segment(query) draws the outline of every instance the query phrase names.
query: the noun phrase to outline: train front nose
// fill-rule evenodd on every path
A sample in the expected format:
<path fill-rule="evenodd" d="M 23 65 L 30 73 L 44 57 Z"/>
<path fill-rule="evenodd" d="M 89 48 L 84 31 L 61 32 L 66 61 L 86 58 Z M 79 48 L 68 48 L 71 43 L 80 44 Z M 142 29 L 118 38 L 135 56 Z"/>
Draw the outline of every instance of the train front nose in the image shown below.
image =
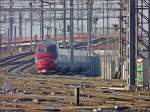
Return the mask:
<path fill-rule="evenodd" d="M 36 64 L 38 71 L 40 71 L 42 73 L 46 73 L 50 71 L 55 70 L 56 66 L 55 62 L 55 58 L 51 57 L 46 58 L 42 59 L 43 58 L 39 59 L 38 60 Z"/>

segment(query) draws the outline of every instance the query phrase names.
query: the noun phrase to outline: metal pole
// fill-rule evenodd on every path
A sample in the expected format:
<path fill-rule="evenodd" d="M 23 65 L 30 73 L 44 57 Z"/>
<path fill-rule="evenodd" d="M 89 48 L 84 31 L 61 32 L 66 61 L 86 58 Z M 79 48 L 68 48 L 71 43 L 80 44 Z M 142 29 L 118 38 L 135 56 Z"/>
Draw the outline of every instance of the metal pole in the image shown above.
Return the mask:
<path fill-rule="evenodd" d="M 17 28 L 18 27 L 14 26 L 14 49 L 16 46 L 16 42 L 17 32 Z"/>
<path fill-rule="evenodd" d="M 92 24 L 93 26 L 92 21 L 92 10 L 93 12 L 92 7 L 93 7 L 92 0 L 89 0 L 87 3 L 87 12 L 88 10 L 87 15 L 87 27 L 88 41 L 88 45 L 89 59 L 88 57 L 89 65 L 90 72 L 92 69 L 90 59 L 91 54 L 90 50 L 92 42 L 92 27 L 93 29 Z"/>
<path fill-rule="evenodd" d="M 144 13 L 143 15 L 143 9 L 142 9 L 141 10 L 141 24 L 140 24 L 143 29 L 143 17 Z M 141 39 L 143 39 L 143 30 L 141 28 Z M 144 4 L 143 6 L 143 0 L 141 0 L 141 9 L 142 7 L 143 8 Z"/>
<path fill-rule="evenodd" d="M 32 17 L 33 19 L 32 8 L 32 2 L 29 3 L 30 7 L 30 39 L 31 37 L 30 42 L 30 51 L 32 51 L 32 40 L 33 28 L 33 21 Z"/>
<path fill-rule="evenodd" d="M 65 49 L 66 47 L 66 9 L 65 11 L 66 5 L 66 0 L 64 0 L 63 7 L 64 8 L 63 13 L 64 13 L 63 16 L 63 25 L 64 33 L 63 31 L 64 39 L 64 45 L 63 45 Z"/>
<path fill-rule="evenodd" d="M 41 0 L 41 35 L 43 41 L 44 39 L 44 15 L 43 4 L 43 0 Z"/>
<path fill-rule="evenodd" d="M 90 51 L 91 44 L 92 38 L 92 1 L 90 0 L 87 4 L 87 10 L 88 8 L 87 12 L 88 10 L 87 15 L 87 26 L 88 40 L 88 50 Z"/>
<path fill-rule="evenodd" d="M 10 35 L 10 29 L 8 27 L 7 32 L 7 42 L 8 40 L 7 45 L 9 52 L 10 50 L 10 37 L 9 39 Z"/>
<path fill-rule="evenodd" d="M 73 45 L 74 41 L 73 36 L 74 38 L 74 29 L 73 31 L 74 26 L 74 22 L 73 18 L 74 14 L 72 13 L 74 13 L 73 4 L 73 0 L 70 0 L 70 45 L 71 55 L 70 53 L 71 57 L 70 56 L 71 60 L 70 63 L 71 61 L 71 71 L 73 71 L 74 67 L 74 46 Z"/>
<path fill-rule="evenodd" d="M 76 87 L 75 90 L 75 105 L 78 106 L 79 106 L 80 101 L 79 97 L 80 91 L 80 87 Z"/>
<path fill-rule="evenodd" d="M 104 27 L 105 29 L 105 19 L 104 21 L 105 17 L 104 19 L 105 14 L 104 9 L 104 1 L 103 4 L 103 36 L 105 32 Z"/>
<path fill-rule="evenodd" d="M 51 27 L 52 29 L 51 24 L 52 23 L 51 16 L 51 4 L 49 4 L 49 9 L 50 7 L 49 14 L 50 18 L 49 25 L 49 42 L 51 39 Z"/>
<path fill-rule="evenodd" d="M 148 43 L 149 51 L 148 49 L 149 53 L 149 68 L 150 66 L 150 1 L 149 1 L 148 14 L 148 33 L 149 31 L 148 35 L 149 39 L 149 45 Z"/>
<path fill-rule="evenodd" d="M 135 15 L 136 11 L 136 4 L 135 0 L 129 0 L 129 75 L 130 75 L 129 79 L 130 77 L 129 82 L 129 87 L 131 88 L 135 86 L 135 82 L 136 68 L 136 33 L 135 31 L 136 27 L 135 29 L 136 25 L 135 23 L 136 17 Z"/>
<path fill-rule="evenodd" d="M 108 5 L 108 0 L 107 1 L 106 5 L 107 13 L 107 20 L 106 18 L 107 22 L 107 36 L 105 37 L 107 37 L 110 29 L 109 28 L 109 18 Z M 107 49 L 110 49 L 108 47 L 110 43 L 109 42 L 109 38 L 107 38 L 107 42 L 106 46 L 107 44 Z"/>
<path fill-rule="evenodd" d="M 56 26 L 56 10 L 54 10 L 54 35 L 55 40 L 57 43 L 57 39 L 56 35 L 57 31 Z M 56 8 L 56 0 L 54 0 L 54 9 Z"/>
<path fill-rule="evenodd" d="M 2 44 L 1 46 L 2 40 L 1 32 L 2 34 L 1 29 L 1 7 L 0 9 L 0 58 L 1 56 L 1 52 Z M 0 1 L 0 8 L 1 6 L 1 0 Z"/>
<path fill-rule="evenodd" d="M 139 2 L 142 0 L 137 0 L 137 1 L 136 5 L 137 9 L 136 13 L 137 11 L 136 16 L 136 27 L 137 25 L 136 29 L 137 43 L 136 42 L 137 46 L 136 53 L 137 51 L 137 58 L 138 56 L 138 51 L 139 49 L 138 45 L 139 47 L 139 43 L 138 40 L 139 42 L 138 37 L 139 39 L 139 34 L 137 34 L 141 31 L 139 31 L 140 29 L 138 27 L 140 23 L 141 25 L 140 21 L 142 20 L 138 19 L 139 18 L 139 14 L 138 13 L 140 9 L 138 8 L 139 6 Z"/>
<path fill-rule="evenodd" d="M 9 22 L 10 34 L 9 32 L 10 36 L 9 39 L 10 37 L 10 52 L 11 54 L 9 55 L 12 55 L 12 52 L 13 48 L 12 50 L 13 45 L 12 47 L 13 41 L 13 17 L 11 9 L 12 9 L 12 4 L 13 6 L 12 0 L 10 0 L 10 10 L 9 14 L 10 12 Z"/>
<path fill-rule="evenodd" d="M 20 11 L 19 16 L 19 37 L 22 38 L 22 13 Z"/>
<path fill-rule="evenodd" d="M 149 1 L 148 14 L 148 35 L 149 39 L 148 44 L 148 51 L 149 65 L 149 90 L 150 88 L 150 0 Z"/>
<path fill-rule="evenodd" d="M 26 28 L 27 30 L 27 21 L 25 20 L 25 38 L 27 34 L 26 33 L 27 33 Z"/>
<path fill-rule="evenodd" d="M 107 13 L 107 35 L 109 31 L 109 28 L 108 30 L 109 27 L 109 19 L 108 15 L 109 17 L 108 12 L 108 0 L 107 1 L 106 5 Z M 108 44 L 108 43 L 107 42 L 107 44 Z"/>
<path fill-rule="evenodd" d="M 11 43 L 9 43 L 10 41 L 10 37 L 9 39 L 10 33 L 9 29 L 10 31 L 9 27 L 7 30 L 7 34 L 8 40 L 7 38 L 8 42 L 7 41 L 8 45 Z M 7 46 L 9 47 L 11 46 Z"/>
<path fill-rule="evenodd" d="M 2 48 L 1 50 L 2 46 L 1 43 L 2 45 L 2 41 L 1 34 L 0 35 L 0 56 L 1 58 L 1 54 Z M 1 31 L 1 30 L 0 29 L 0 31 Z"/>
<path fill-rule="evenodd" d="M 120 19 L 119 23 L 120 27 L 120 38 L 119 36 L 120 40 L 120 45 L 119 43 L 120 47 L 119 45 L 120 55 L 120 65 L 119 63 L 120 68 L 121 68 L 119 72 L 120 72 L 120 76 L 124 75 L 123 74 L 123 10 L 120 10 L 119 14 L 120 12 Z M 123 7 L 123 2 L 124 1 L 120 0 L 120 9 L 124 8 Z"/>
<path fill-rule="evenodd" d="M 99 18 L 94 18 L 94 32 L 96 35 L 97 28 L 96 27 L 98 19 Z"/>
<path fill-rule="evenodd" d="M 79 15 L 79 9 L 78 11 L 79 7 L 79 0 L 77 0 L 77 4 L 76 2 L 77 5 L 77 35 L 80 35 L 78 33 L 79 33 L 78 29 L 79 31 L 79 19 L 78 21 Z"/>
<path fill-rule="evenodd" d="M 83 28 L 84 30 L 84 24 L 82 19 L 81 23 L 81 30 L 82 34 L 84 32 Z M 84 15 L 84 10 L 83 10 L 82 11 L 82 18 L 84 17 L 83 13 Z M 83 0 L 82 1 L 82 9 L 83 9 L 83 7 L 84 3 L 83 5 Z"/>

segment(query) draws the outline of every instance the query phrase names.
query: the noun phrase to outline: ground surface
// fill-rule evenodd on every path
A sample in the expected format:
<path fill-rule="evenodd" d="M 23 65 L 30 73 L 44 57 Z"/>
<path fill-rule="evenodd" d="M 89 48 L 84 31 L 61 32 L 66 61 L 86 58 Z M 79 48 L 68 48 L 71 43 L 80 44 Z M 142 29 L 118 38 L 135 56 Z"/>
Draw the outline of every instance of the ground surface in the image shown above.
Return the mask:
<path fill-rule="evenodd" d="M 18 76 L 14 76 L 8 75 L 5 72 L 1 71 L 0 80 L 0 84 L 1 90 L 2 93 L 2 88 L 8 91 L 0 94 L 0 108 L 5 108 L 3 109 L 10 108 L 19 108 L 30 112 L 31 111 L 42 111 L 55 108 L 65 111 L 67 108 L 69 112 L 69 109 L 73 108 L 75 103 L 74 96 L 75 87 L 80 86 L 81 86 L 80 91 L 80 106 L 83 106 L 87 108 L 110 107 L 108 108 L 116 106 L 114 105 L 131 107 L 133 110 L 133 106 L 136 109 L 145 111 L 149 109 L 150 109 L 150 100 L 148 96 L 148 92 L 131 92 L 123 90 L 121 91 L 117 91 L 109 89 L 107 88 L 112 87 L 123 88 L 122 85 L 126 85 L 124 81 L 114 80 L 104 80 L 100 78 L 88 78 L 76 76 L 70 76 L 48 75 L 41 75 L 33 73 L 27 73 L 23 75 Z"/>
<path fill-rule="evenodd" d="M 33 66 L 28 69 L 24 71 L 24 74 L 9 74 L 6 72 L 9 67 L 4 68 L 0 68 L 0 112 L 5 110 L 13 112 L 13 111 L 22 112 L 26 111 L 29 112 L 54 112 L 61 111 L 68 112 L 72 111 L 72 112 L 76 111 L 83 112 L 91 112 L 95 109 L 100 108 L 107 108 L 106 112 L 111 111 L 117 106 L 127 112 L 132 111 L 146 112 L 150 112 L 150 97 L 148 91 L 129 91 L 125 90 L 126 81 L 120 80 L 106 80 L 99 78 L 101 77 L 89 78 L 75 75 L 71 76 L 67 76 L 55 74 L 47 75 L 43 75 L 36 73 L 34 66 Z M 80 102 L 79 106 L 75 106 L 75 96 L 74 98 L 75 88 L 80 86 Z M 120 89 L 122 90 L 115 90 Z"/>

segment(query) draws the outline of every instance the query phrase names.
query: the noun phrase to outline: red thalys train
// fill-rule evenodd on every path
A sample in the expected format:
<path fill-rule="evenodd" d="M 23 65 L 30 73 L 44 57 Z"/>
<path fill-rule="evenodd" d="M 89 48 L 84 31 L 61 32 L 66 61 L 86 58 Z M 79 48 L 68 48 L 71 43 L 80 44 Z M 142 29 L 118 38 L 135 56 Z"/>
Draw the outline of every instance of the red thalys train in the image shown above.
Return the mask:
<path fill-rule="evenodd" d="M 56 62 L 58 54 L 57 44 L 52 42 L 47 41 L 43 41 L 43 42 L 38 43 L 36 48 L 35 55 L 35 65 L 37 72 L 42 73 L 47 73 L 51 71 L 54 71 L 56 68 Z"/>

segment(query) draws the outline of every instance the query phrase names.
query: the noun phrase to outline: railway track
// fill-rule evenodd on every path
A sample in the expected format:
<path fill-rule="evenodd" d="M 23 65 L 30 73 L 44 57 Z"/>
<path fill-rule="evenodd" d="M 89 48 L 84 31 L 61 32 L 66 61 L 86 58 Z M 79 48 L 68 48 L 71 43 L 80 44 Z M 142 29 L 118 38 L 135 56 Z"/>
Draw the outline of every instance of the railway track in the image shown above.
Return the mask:
<path fill-rule="evenodd" d="M 93 109 L 97 109 L 99 108 L 103 110 L 103 109 L 107 111 L 114 111 L 118 109 L 123 109 L 121 110 L 127 109 L 127 112 L 132 112 L 134 107 L 135 108 L 142 108 L 143 110 L 141 111 L 150 112 L 145 110 L 144 109 L 147 105 L 148 108 L 148 96 L 144 96 L 142 92 L 139 92 L 140 96 L 136 95 L 138 93 L 132 92 L 134 93 L 123 90 L 124 91 L 117 91 L 109 89 L 110 85 L 114 86 L 114 84 L 120 85 L 121 81 L 113 80 L 115 81 L 106 81 L 99 79 L 89 79 L 84 77 L 68 76 L 46 75 L 40 75 L 34 74 L 30 75 L 24 76 L 18 75 L 9 75 L 9 86 L 13 87 L 9 90 L 9 93 L 6 93 L 0 96 L 1 101 L 2 99 L 2 103 L 0 103 L 0 106 L 5 107 L 12 107 L 25 110 L 39 112 L 43 111 L 46 112 L 52 111 L 56 112 L 53 110 L 68 112 L 73 111 L 71 110 L 82 112 L 87 112 L 85 111 L 93 112 Z M 81 86 L 80 93 L 80 105 L 81 106 L 77 107 L 74 105 L 74 88 L 77 86 Z M 25 68 L 30 65 L 27 64 L 25 64 L 24 68 L 21 69 L 27 69 Z M 18 79 L 16 78 L 21 77 Z M 6 103 L 3 102 L 5 101 Z"/>
<path fill-rule="evenodd" d="M 32 112 L 30 111 L 41 112 L 50 112 L 48 111 L 56 112 L 61 111 L 68 112 L 72 111 L 87 112 L 85 111 L 93 112 L 93 109 L 98 109 L 109 111 L 114 111 L 118 109 L 126 110 L 130 112 L 137 109 L 139 112 L 143 111 L 148 112 L 150 111 L 150 106 L 149 108 L 150 102 L 150 97 L 144 92 L 131 92 L 124 90 L 113 90 L 112 88 L 118 86 L 123 89 L 122 85 L 124 81 L 118 80 L 103 80 L 99 78 L 89 78 L 78 76 L 66 76 L 62 75 L 60 76 L 56 73 L 48 75 L 39 75 L 32 69 L 33 62 L 31 59 L 27 60 L 21 60 L 18 57 L 16 61 L 11 58 L 13 65 L 8 67 L 8 61 L 4 61 L 3 64 L 7 64 L 4 66 L 7 67 L 7 72 L 5 75 L 0 82 L 0 88 L 4 88 L 8 91 L 0 91 L 0 111 L 10 111 L 23 112 L 27 111 Z M 75 106 L 74 99 L 74 91 L 77 86 L 80 86 L 80 106 Z"/>
<path fill-rule="evenodd" d="M 33 55 L 33 52 L 24 52 L 26 53 L 22 53 L 15 55 L 2 58 L 0 58 L 0 65 L 4 65 L 6 62 L 6 64 L 10 63 L 15 62 L 15 61 L 30 55 Z"/>
<path fill-rule="evenodd" d="M 13 73 L 13 74 L 17 74 L 21 73 L 22 70 L 23 72 L 24 67 L 25 69 L 27 65 L 27 68 L 30 64 L 30 66 L 33 65 L 33 62 L 31 58 L 32 58 L 33 52 L 24 52 L 26 53 L 16 54 L 18 55 L 9 56 L 4 58 L 0 58 L 0 68 L 3 70 L 7 71 L 8 74 Z M 25 59 L 28 58 L 30 59 Z"/>
<path fill-rule="evenodd" d="M 32 60 L 24 60 L 26 61 L 22 61 L 16 65 L 12 67 L 7 70 L 7 73 L 13 75 L 17 75 L 24 74 L 23 71 L 28 68 L 32 66 L 34 63 Z"/>
<path fill-rule="evenodd" d="M 8 62 L 0 64 L 0 67 L 4 67 L 16 65 L 21 63 L 25 63 L 24 62 L 29 60 L 22 60 L 20 61 Z"/>

